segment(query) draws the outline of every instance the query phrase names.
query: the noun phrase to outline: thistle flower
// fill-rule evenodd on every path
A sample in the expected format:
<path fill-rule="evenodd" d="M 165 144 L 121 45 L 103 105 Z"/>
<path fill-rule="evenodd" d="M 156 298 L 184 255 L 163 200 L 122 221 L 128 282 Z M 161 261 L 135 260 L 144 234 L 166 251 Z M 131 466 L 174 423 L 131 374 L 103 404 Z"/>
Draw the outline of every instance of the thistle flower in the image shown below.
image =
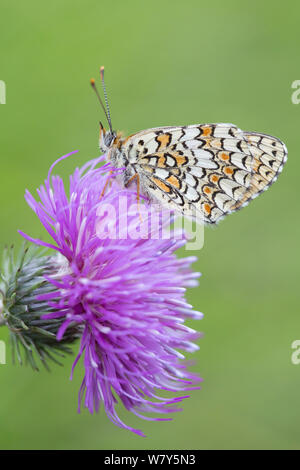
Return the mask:
<path fill-rule="evenodd" d="M 55 165 L 69 154 L 56 161 L 50 170 L 47 179 L 37 192 L 41 201 L 36 201 L 30 193 L 26 192 L 25 198 L 55 242 L 50 244 L 21 233 L 26 238 L 36 244 L 54 248 L 65 257 L 69 270 L 59 278 L 47 275 L 48 282 L 56 289 L 38 297 L 56 311 L 43 316 L 46 320 L 63 321 L 57 335 L 58 340 L 62 340 L 71 326 L 80 325 L 83 329 L 79 351 L 74 363 L 71 376 L 78 360 L 83 356 L 85 373 L 79 393 L 79 410 L 82 402 L 91 412 L 98 411 L 102 402 L 109 419 L 118 426 L 143 435 L 140 430 L 134 429 L 121 421 L 115 408 L 118 396 L 126 409 L 140 417 L 149 420 L 168 420 L 172 418 L 153 418 L 140 413 L 168 413 L 179 410 L 176 406 L 185 396 L 182 392 L 199 387 L 194 385 L 201 379 L 187 370 L 183 354 L 176 350 L 192 352 L 199 348 L 193 342 L 200 334 L 183 324 L 186 318 L 201 319 L 203 314 L 194 311 L 184 298 L 185 288 L 197 285 L 196 279 L 200 274 L 190 271 L 190 265 L 196 258 L 177 259 L 173 252 L 187 242 L 182 232 L 170 238 L 162 236 L 169 220 L 164 214 L 159 214 L 159 224 L 147 231 L 140 229 L 149 225 L 152 214 L 151 207 L 146 204 L 136 207 L 136 193 L 127 189 L 121 189 L 116 181 L 118 170 L 113 169 L 109 164 L 98 166 L 104 157 L 94 159 L 75 171 L 70 178 L 70 194 L 67 198 L 62 179 L 51 174 Z M 181 393 L 180 397 L 163 398 L 157 394 L 157 390 Z"/>
<path fill-rule="evenodd" d="M 45 274 L 54 276 L 61 267 L 56 257 L 45 256 L 34 247 L 30 249 L 24 245 L 20 250 L 17 256 L 15 256 L 13 247 L 4 249 L 3 259 L 0 271 L 0 325 L 9 327 L 10 333 L 13 361 L 17 357 L 19 364 L 23 364 L 22 355 L 34 370 L 39 370 L 36 359 L 40 359 L 45 367 L 49 370 L 48 361 L 50 360 L 60 364 L 56 356 L 64 357 L 65 353 L 73 352 L 68 346 L 74 342 L 79 336 L 79 332 L 74 328 L 69 328 L 62 341 L 58 342 L 56 336 L 64 320 L 59 318 L 54 320 L 42 318 L 43 315 L 53 312 L 53 310 L 46 301 L 37 300 L 38 295 L 54 292 L 55 287 L 44 279 Z"/>

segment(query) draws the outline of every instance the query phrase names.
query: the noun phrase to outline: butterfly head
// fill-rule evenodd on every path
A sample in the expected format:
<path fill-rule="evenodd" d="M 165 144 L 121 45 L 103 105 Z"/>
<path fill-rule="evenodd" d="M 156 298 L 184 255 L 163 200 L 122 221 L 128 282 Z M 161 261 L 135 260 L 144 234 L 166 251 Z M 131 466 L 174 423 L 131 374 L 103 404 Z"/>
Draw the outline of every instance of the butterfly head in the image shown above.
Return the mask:
<path fill-rule="evenodd" d="M 100 150 L 104 153 L 106 153 L 112 145 L 116 137 L 116 133 L 115 132 L 110 130 L 106 131 L 101 122 L 100 123 L 99 143 Z"/>

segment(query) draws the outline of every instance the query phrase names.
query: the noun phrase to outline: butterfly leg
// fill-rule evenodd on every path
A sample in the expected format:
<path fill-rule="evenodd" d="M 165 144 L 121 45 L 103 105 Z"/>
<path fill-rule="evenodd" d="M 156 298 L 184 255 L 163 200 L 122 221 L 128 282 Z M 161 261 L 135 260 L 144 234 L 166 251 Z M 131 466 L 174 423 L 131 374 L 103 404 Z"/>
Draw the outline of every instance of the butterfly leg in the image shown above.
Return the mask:
<path fill-rule="evenodd" d="M 100 199 L 102 198 L 106 190 L 110 180 L 110 176 L 112 175 L 113 171 L 110 171 L 108 175 L 104 186 L 102 190 L 100 195 Z"/>
<path fill-rule="evenodd" d="M 142 224 L 143 221 L 140 210 L 140 178 L 138 174 L 139 173 L 136 173 L 126 182 L 125 187 L 128 187 L 131 182 L 135 179 L 137 180 L 137 203 L 139 215 L 139 217 Z"/>

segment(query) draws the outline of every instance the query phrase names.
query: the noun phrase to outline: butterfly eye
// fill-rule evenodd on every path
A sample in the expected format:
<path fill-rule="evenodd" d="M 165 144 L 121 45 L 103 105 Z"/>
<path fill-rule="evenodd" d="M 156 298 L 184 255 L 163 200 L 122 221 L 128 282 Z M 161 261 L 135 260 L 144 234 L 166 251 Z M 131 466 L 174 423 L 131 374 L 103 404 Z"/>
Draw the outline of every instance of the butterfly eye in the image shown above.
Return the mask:
<path fill-rule="evenodd" d="M 115 133 L 113 132 L 107 132 L 104 137 L 104 142 L 107 147 L 109 147 L 114 139 L 115 137 Z"/>

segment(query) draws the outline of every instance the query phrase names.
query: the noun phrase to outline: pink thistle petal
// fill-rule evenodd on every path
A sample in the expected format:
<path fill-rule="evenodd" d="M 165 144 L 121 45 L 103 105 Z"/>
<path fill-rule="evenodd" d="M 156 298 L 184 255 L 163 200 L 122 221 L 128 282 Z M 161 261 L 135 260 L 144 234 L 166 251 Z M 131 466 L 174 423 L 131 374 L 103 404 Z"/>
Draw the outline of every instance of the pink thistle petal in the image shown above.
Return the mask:
<path fill-rule="evenodd" d="M 127 425 L 118 417 L 115 407 L 118 396 L 126 409 L 145 420 L 165 421 L 172 418 L 147 417 L 140 413 L 172 413 L 180 410 L 176 405 L 189 396 L 181 392 L 201 388 L 196 385 L 201 379 L 187 370 L 187 363 L 182 352 L 192 353 L 199 348 L 192 342 L 201 336 L 196 331 L 184 325 L 185 319 L 202 319 L 202 313 L 194 311 L 184 298 L 186 287 L 196 286 L 199 273 L 191 272 L 190 265 L 197 259 L 193 256 L 178 260 L 173 252 L 186 243 L 186 236 L 181 229 L 167 240 L 162 237 L 163 230 L 174 217 L 164 211 L 156 215 L 159 224 L 151 229 L 146 235 L 136 229 L 142 227 L 136 205 L 136 191 L 120 188 L 115 177 L 125 169 L 114 169 L 109 163 L 98 167 L 104 160 L 103 156 L 88 162 L 70 176 L 70 192 L 67 196 L 62 178 L 51 174 L 58 163 L 76 152 L 72 152 L 57 160 L 50 168 L 46 181 L 38 190 L 39 202 L 27 191 L 26 200 L 56 244 L 47 243 L 20 232 L 28 241 L 54 249 L 63 255 L 65 268 L 55 277 L 46 278 L 56 289 L 54 293 L 39 296 L 58 311 L 46 316 L 53 319 L 63 317 L 64 321 L 58 332 L 57 339 L 61 340 L 70 325 L 78 324 L 82 329 L 81 344 L 72 368 L 71 379 L 78 360 L 83 357 L 85 373 L 78 395 L 79 411 L 82 404 L 93 414 L 103 404 L 109 419 L 118 426 L 142 436 L 142 432 Z M 108 221 L 111 230 L 117 237 L 100 238 L 98 229 L 104 230 L 105 217 L 98 214 L 104 206 L 108 204 L 116 218 L 110 217 Z M 141 205 L 143 219 L 150 226 L 152 208 L 147 202 Z M 178 397 L 168 398 L 158 395 L 159 390 L 180 393 Z M 134 238 L 127 233 L 128 226 L 136 228 Z M 127 209 L 123 209 L 121 203 L 126 203 Z"/>

